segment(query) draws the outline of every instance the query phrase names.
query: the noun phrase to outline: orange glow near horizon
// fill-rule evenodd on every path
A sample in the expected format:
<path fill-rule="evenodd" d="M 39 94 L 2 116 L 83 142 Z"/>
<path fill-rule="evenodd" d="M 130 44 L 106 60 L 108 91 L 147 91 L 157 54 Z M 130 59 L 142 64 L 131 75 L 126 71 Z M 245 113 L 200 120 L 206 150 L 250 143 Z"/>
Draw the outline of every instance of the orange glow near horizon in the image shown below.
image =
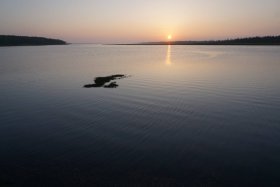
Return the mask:
<path fill-rule="evenodd" d="M 200 0 L 196 1 L 176 0 L 171 1 L 167 0 L 144 1 L 136 0 L 132 1 L 126 0 L 112 1 L 114 0 L 103 1 L 99 0 L 67 1 L 62 1 L 48 0 L 43 3 L 39 1 L 32 0 L 28 0 L 29 3 L 21 1 L 6 1 L 1 2 L 0 11 L 0 25 L 5 25 L 5 27 L 0 27 L 0 33 L 6 35 L 15 35 L 38 36 L 61 39 L 71 43 L 102 43 L 106 44 L 117 43 L 134 43 L 150 41 L 199 40 L 212 40 L 245 37 L 256 36 L 279 35 L 280 29 L 280 13 L 279 8 L 280 4 L 279 0 L 256 1 L 248 0 L 244 1 L 240 0 L 233 1 L 229 0 L 222 0 L 206 1 Z"/>

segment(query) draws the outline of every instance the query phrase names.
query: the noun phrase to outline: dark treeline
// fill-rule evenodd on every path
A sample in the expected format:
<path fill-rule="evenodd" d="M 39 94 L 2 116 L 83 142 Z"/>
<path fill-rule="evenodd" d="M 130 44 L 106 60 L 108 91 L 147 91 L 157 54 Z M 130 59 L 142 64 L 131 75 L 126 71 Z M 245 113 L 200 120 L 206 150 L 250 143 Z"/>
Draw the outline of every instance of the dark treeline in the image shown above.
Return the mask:
<path fill-rule="evenodd" d="M 257 37 L 241 38 L 235 39 L 219 40 L 199 41 L 174 41 L 152 42 L 148 42 L 133 44 L 131 45 L 280 45 L 280 36 L 266 36 L 264 37 Z"/>
<path fill-rule="evenodd" d="M 0 35 L 0 46 L 31 46 L 48 45 L 65 45 L 67 44 L 65 41 L 57 39 L 53 39 L 40 37 L 36 37 L 20 36 L 4 35 Z"/>

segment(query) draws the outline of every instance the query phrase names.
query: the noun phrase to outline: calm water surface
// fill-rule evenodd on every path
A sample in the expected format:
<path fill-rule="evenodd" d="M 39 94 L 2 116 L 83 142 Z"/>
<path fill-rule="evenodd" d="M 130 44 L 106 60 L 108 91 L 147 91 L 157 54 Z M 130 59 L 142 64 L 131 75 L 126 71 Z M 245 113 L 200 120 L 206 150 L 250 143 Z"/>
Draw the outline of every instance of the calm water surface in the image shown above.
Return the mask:
<path fill-rule="evenodd" d="M 280 186 L 280 47 L 236 46 L 113 46 L 91 45 L 70 45 L 66 46 L 19 47 L 0 47 L 0 186 L 176 186 Z M 94 77 L 121 73 L 132 76 L 118 81 L 119 87 L 115 89 L 96 88 L 88 89 L 83 88 L 84 84 L 92 83 Z"/>

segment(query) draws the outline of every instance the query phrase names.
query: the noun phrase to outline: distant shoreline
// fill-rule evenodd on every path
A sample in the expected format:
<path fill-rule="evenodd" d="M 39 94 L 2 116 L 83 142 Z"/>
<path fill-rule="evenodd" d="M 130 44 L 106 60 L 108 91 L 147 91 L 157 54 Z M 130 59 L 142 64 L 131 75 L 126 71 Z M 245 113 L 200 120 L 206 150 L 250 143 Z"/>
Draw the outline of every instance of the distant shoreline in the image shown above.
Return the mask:
<path fill-rule="evenodd" d="M 280 44 L 280 35 L 278 36 L 273 36 L 255 37 L 239 38 L 235 39 L 217 40 L 194 41 L 167 41 L 151 42 L 129 43 L 102 44 L 97 44 L 100 45 L 203 45 L 230 46 L 279 46 Z M 0 47 L 24 46 L 36 46 L 59 45 L 68 45 L 71 43 L 68 43 L 62 40 L 42 37 L 19 36 L 13 35 L 0 35 Z M 87 43 L 85 44 L 89 44 L 91 43 Z M 83 44 L 85 43 L 80 43 Z"/>
<path fill-rule="evenodd" d="M 278 36 L 269 36 L 259 37 L 239 38 L 235 39 L 219 40 L 196 41 L 170 41 L 150 42 L 132 43 L 122 44 L 113 44 L 116 45 L 248 45 L 246 46 L 253 45 L 264 45 L 273 46 L 280 45 L 280 35 Z"/>
<path fill-rule="evenodd" d="M 19 46 L 36 46 L 55 45 L 67 45 L 68 43 L 64 41 L 59 39 L 55 39 L 40 37 L 21 36 L 9 35 L 0 35 L 0 47 Z"/>

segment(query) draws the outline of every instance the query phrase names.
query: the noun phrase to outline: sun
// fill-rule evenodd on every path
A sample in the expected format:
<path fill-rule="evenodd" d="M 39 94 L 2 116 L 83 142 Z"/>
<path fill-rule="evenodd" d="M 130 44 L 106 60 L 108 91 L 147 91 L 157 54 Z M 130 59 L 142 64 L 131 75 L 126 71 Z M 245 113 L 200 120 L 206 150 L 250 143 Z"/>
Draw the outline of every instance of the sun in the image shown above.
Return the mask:
<path fill-rule="evenodd" d="M 172 35 L 170 33 L 167 37 L 168 40 L 171 40 L 172 39 Z"/>

